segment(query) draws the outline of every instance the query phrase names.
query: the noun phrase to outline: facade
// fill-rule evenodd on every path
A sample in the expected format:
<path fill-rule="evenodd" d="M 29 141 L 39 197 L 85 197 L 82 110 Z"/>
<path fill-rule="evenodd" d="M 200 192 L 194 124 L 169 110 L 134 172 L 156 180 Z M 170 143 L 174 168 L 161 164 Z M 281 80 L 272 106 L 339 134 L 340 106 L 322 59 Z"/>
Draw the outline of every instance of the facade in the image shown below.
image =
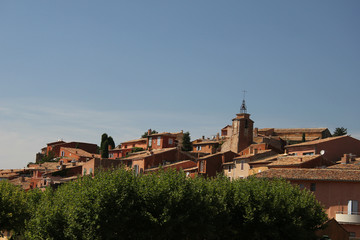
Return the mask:
<path fill-rule="evenodd" d="M 156 149 L 152 150 L 139 154 L 127 157 L 120 160 L 124 165 L 134 169 L 136 174 L 142 173 L 147 170 L 151 168 L 155 168 L 166 165 L 182 161 L 189 160 L 196 160 L 192 155 L 182 151 L 177 148 L 168 148 L 166 149 Z"/>
<path fill-rule="evenodd" d="M 243 150 L 249 146 L 253 143 L 253 123 L 254 123 L 250 118 L 250 114 L 244 113 L 238 113 L 240 114 L 236 114 L 236 116 L 232 121 L 232 129 L 231 134 L 225 141 L 222 145 L 221 147 L 221 151 L 224 152 L 231 151 L 237 153 L 241 152 Z"/>
<path fill-rule="evenodd" d="M 228 161 L 222 164 L 222 170 L 225 176 L 232 180 L 234 179 L 241 178 L 245 178 L 252 174 L 253 168 L 252 162 L 261 161 L 259 160 L 263 161 L 262 167 L 267 166 L 270 162 L 276 160 L 278 155 L 276 152 L 269 150 L 263 150 L 265 151 L 244 155 L 238 156 L 234 158 L 230 161 Z M 264 168 L 267 169 L 267 167 Z"/>
<path fill-rule="evenodd" d="M 82 165 L 82 175 L 89 175 L 94 176 L 95 172 L 101 170 L 106 170 L 118 168 L 122 166 L 123 164 L 124 163 L 120 160 L 108 159 L 94 158 L 87 162 Z"/>
<path fill-rule="evenodd" d="M 295 169 L 285 168 L 274 168 L 267 171 L 256 174 L 256 177 L 267 178 L 283 178 L 298 186 L 302 189 L 306 189 L 312 192 L 319 201 L 323 204 L 329 219 L 333 218 L 340 223 L 343 228 L 350 233 L 350 239 L 360 239 L 360 217 L 359 213 L 360 189 L 360 170 L 335 169 L 331 168 L 321 169 L 303 169 L 299 168 Z"/>
<path fill-rule="evenodd" d="M 148 134 L 147 139 L 147 148 L 152 149 L 160 149 L 177 147 L 180 143 L 181 144 L 183 133 L 183 132 L 176 133 L 172 133 L 164 132 L 165 133 Z M 151 131 L 149 128 L 149 132 Z"/>
<path fill-rule="evenodd" d="M 259 135 L 268 136 L 277 136 L 281 138 L 283 140 L 291 144 L 292 143 L 297 143 L 302 142 L 304 135 L 306 141 L 310 141 L 319 139 L 323 139 L 328 137 L 332 137 L 330 131 L 326 128 L 264 128 L 262 129 L 258 129 L 257 132 Z"/>
<path fill-rule="evenodd" d="M 129 141 L 123 142 L 117 147 L 109 150 L 109 159 L 116 159 L 125 157 L 132 152 L 133 152 L 134 149 L 147 149 L 147 138 L 142 138 L 138 139 Z"/>
<path fill-rule="evenodd" d="M 193 152 L 197 153 L 200 152 L 204 153 L 213 154 L 217 152 L 221 143 L 220 140 L 199 139 L 198 139 L 192 142 L 193 148 Z"/>
<path fill-rule="evenodd" d="M 295 155 L 300 156 L 307 155 L 322 154 L 328 160 L 335 162 L 339 161 L 344 154 L 352 154 L 360 156 L 360 140 L 353 138 L 349 136 L 340 136 L 338 137 L 331 137 L 323 139 L 303 143 L 292 145 L 286 146 L 285 149 L 289 155 Z"/>
<path fill-rule="evenodd" d="M 238 154 L 234 152 L 230 151 L 226 151 L 228 152 L 221 152 L 203 157 L 199 158 L 197 164 L 198 162 L 198 169 L 199 175 L 202 175 L 206 177 L 215 177 L 217 174 L 222 172 L 222 167 L 225 163 L 233 161 L 234 158 L 238 156 Z"/>
<path fill-rule="evenodd" d="M 63 161 L 63 163 L 68 163 L 74 161 L 80 162 L 84 162 L 88 161 L 93 158 L 99 158 L 100 156 L 99 154 L 95 154 L 89 153 L 84 150 L 75 148 L 61 147 L 60 150 L 60 161 Z"/>
<path fill-rule="evenodd" d="M 71 142 L 67 143 L 63 141 L 58 141 L 56 142 L 48 143 L 46 149 L 45 153 L 43 148 L 42 151 L 45 154 L 50 154 L 50 151 L 54 156 L 56 158 L 61 156 L 60 149 L 63 147 L 71 148 L 75 148 L 83 150 L 89 153 L 95 154 L 98 153 L 98 147 L 96 144 L 79 142 Z M 35 159 L 39 159 L 38 155 Z"/>
<path fill-rule="evenodd" d="M 156 172 L 160 170 L 160 169 L 166 171 L 172 169 L 174 169 L 178 171 L 182 170 L 182 171 L 186 172 L 187 176 L 193 177 L 196 176 L 195 171 L 192 171 L 196 169 L 197 169 L 197 165 L 196 161 L 192 160 L 183 160 L 185 161 L 181 161 L 173 163 L 163 165 L 160 167 L 153 168 L 147 169 L 143 172 L 147 173 Z"/>

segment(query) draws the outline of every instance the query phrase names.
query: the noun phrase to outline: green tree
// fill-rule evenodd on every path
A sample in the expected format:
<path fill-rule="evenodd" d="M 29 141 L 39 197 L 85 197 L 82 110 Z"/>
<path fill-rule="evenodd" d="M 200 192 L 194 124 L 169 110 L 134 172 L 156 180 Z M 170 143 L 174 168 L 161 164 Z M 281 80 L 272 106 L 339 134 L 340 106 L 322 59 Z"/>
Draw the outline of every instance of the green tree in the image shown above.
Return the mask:
<path fill-rule="evenodd" d="M 109 154 L 109 148 L 108 150 L 109 146 L 109 141 L 107 140 L 105 140 L 103 144 L 103 148 L 101 150 L 101 157 L 104 158 L 108 158 Z"/>
<path fill-rule="evenodd" d="M 108 141 L 109 147 L 110 145 L 113 150 L 115 147 L 115 143 L 112 137 L 110 136 L 108 137 Z"/>
<path fill-rule="evenodd" d="M 140 137 L 143 138 L 147 138 L 148 134 L 148 131 L 144 132 L 144 134 Z M 152 130 L 151 133 L 152 134 L 156 134 L 159 133 L 155 130 Z"/>
<path fill-rule="evenodd" d="M 302 135 L 302 142 L 305 142 L 306 140 L 306 134 L 304 132 Z"/>
<path fill-rule="evenodd" d="M 333 133 L 333 136 L 342 136 L 347 134 L 347 128 L 342 127 L 338 127 L 337 129 L 336 127 Z"/>
<path fill-rule="evenodd" d="M 103 133 L 101 139 L 100 149 L 102 150 L 104 147 L 105 142 L 108 138 L 108 135 L 105 133 Z"/>
<path fill-rule="evenodd" d="M 109 154 L 109 147 L 110 145 L 113 150 L 115 147 L 115 143 L 112 137 L 107 135 L 106 133 L 102 134 L 100 148 L 101 157 L 104 158 L 108 158 Z"/>
<path fill-rule="evenodd" d="M 70 183 L 60 186 L 56 191 L 48 189 L 41 198 L 30 220 L 26 221 L 25 239 L 96 239 L 219 239 L 245 239 L 256 240 L 279 239 L 312 239 L 314 232 L 326 219 L 326 215 L 320 204 L 316 200 L 313 194 L 305 190 L 301 190 L 282 180 L 271 180 L 253 178 L 231 181 L 224 176 L 220 176 L 210 179 L 199 177 L 193 179 L 186 177 L 185 173 L 172 170 L 137 176 L 131 171 L 123 169 L 97 173 L 95 178 L 87 176 Z"/>
<path fill-rule="evenodd" d="M 189 132 L 185 132 L 183 135 L 182 142 L 182 150 L 185 151 L 192 151 L 192 145 L 190 137 L 190 133 Z"/>
<path fill-rule="evenodd" d="M 49 151 L 46 155 L 45 153 L 41 159 L 40 163 L 49 162 L 54 161 L 55 155 L 53 151 Z"/>
<path fill-rule="evenodd" d="M 29 218 L 29 214 L 26 196 L 26 194 L 20 187 L 16 186 L 5 180 L 1 181 L 0 179 L 0 233 L 5 230 L 10 231 L 16 235 L 20 234 L 24 229 L 25 224 L 25 220 Z"/>

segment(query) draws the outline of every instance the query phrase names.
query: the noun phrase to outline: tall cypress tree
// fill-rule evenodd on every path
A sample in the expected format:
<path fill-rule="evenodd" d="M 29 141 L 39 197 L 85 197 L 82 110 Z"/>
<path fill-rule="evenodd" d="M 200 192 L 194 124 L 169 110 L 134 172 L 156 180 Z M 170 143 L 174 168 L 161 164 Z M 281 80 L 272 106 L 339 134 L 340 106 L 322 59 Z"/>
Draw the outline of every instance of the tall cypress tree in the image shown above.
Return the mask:
<path fill-rule="evenodd" d="M 192 151 L 192 145 L 190 137 L 190 133 L 189 132 L 185 132 L 183 135 L 182 142 L 182 150 L 185 151 Z"/>
<path fill-rule="evenodd" d="M 104 158 L 108 158 L 109 154 L 109 147 L 110 145 L 112 149 L 115 148 L 115 143 L 112 137 L 107 135 L 105 132 L 104 134 L 102 134 L 100 147 L 101 157 Z"/>

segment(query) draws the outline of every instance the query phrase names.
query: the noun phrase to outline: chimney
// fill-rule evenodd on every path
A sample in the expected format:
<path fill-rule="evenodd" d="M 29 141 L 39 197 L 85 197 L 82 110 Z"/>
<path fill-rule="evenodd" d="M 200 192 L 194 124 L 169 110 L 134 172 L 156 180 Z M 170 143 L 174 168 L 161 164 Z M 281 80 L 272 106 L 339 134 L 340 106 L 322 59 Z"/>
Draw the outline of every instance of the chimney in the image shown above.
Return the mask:
<path fill-rule="evenodd" d="M 148 129 L 148 136 L 152 135 L 151 134 L 151 129 Z"/>
<path fill-rule="evenodd" d="M 202 136 L 203 141 L 205 138 L 205 136 Z"/>
<path fill-rule="evenodd" d="M 216 141 L 219 141 L 220 140 L 220 136 L 218 132 L 216 135 Z"/>
<path fill-rule="evenodd" d="M 350 158 L 349 154 L 344 154 L 342 158 L 341 159 L 341 164 L 348 164 L 350 159 Z"/>
<path fill-rule="evenodd" d="M 258 135 L 258 128 L 255 128 L 254 131 L 254 137 L 257 137 Z"/>

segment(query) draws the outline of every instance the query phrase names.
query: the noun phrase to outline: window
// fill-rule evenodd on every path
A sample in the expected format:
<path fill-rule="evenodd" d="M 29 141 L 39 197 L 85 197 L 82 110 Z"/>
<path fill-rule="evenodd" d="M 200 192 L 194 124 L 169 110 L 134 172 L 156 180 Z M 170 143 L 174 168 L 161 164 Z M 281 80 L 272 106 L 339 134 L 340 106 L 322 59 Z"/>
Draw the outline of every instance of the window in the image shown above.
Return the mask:
<path fill-rule="evenodd" d="M 204 161 L 201 161 L 200 164 L 200 172 L 204 172 Z"/>
<path fill-rule="evenodd" d="M 157 145 L 160 146 L 161 137 L 159 136 L 157 139 Z"/>
<path fill-rule="evenodd" d="M 299 184 L 299 188 L 302 189 L 304 189 L 304 184 Z"/>
<path fill-rule="evenodd" d="M 245 119 L 245 128 L 248 128 L 248 119 Z"/>
<path fill-rule="evenodd" d="M 171 145 L 173 144 L 173 139 L 171 138 L 170 137 L 168 142 L 170 146 Z"/>
<path fill-rule="evenodd" d="M 86 175 L 87 171 L 86 172 L 86 168 L 84 168 L 83 173 L 83 175 Z"/>
<path fill-rule="evenodd" d="M 311 183 L 310 186 L 310 191 L 316 191 L 316 183 Z"/>
<path fill-rule="evenodd" d="M 93 169 L 91 167 L 89 170 L 89 174 L 92 175 L 93 171 Z"/>
<path fill-rule="evenodd" d="M 62 158 L 63 157 L 64 157 L 65 154 L 63 150 L 61 153 Z"/>
<path fill-rule="evenodd" d="M 244 160 L 241 160 L 241 170 L 244 170 Z"/>
<path fill-rule="evenodd" d="M 354 232 L 349 232 L 349 237 L 356 237 L 356 233 Z"/>
<path fill-rule="evenodd" d="M 349 215 L 353 214 L 357 214 L 358 212 L 358 201 L 354 200 L 349 200 L 348 203 L 348 213 Z"/>
<path fill-rule="evenodd" d="M 201 149 L 201 146 L 197 146 L 197 150 L 200 151 L 201 151 L 202 147 Z"/>
<path fill-rule="evenodd" d="M 232 168 L 229 164 L 228 168 L 228 172 L 231 173 L 231 170 Z"/>
<path fill-rule="evenodd" d="M 304 152 L 303 155 L 314 155 L 314 152 Z"/>
<path fill-rule="evenodd" d="M 151 147 L 152 145 L 152 137 L 149 137 L 149 141 L 148 146 Z"/>
<path fill-rule="evenodd" d="M 139 173 L 139 166 L 138 165 L 134 165 L 134 169 L 135 175 L 138 175 Z"/>

